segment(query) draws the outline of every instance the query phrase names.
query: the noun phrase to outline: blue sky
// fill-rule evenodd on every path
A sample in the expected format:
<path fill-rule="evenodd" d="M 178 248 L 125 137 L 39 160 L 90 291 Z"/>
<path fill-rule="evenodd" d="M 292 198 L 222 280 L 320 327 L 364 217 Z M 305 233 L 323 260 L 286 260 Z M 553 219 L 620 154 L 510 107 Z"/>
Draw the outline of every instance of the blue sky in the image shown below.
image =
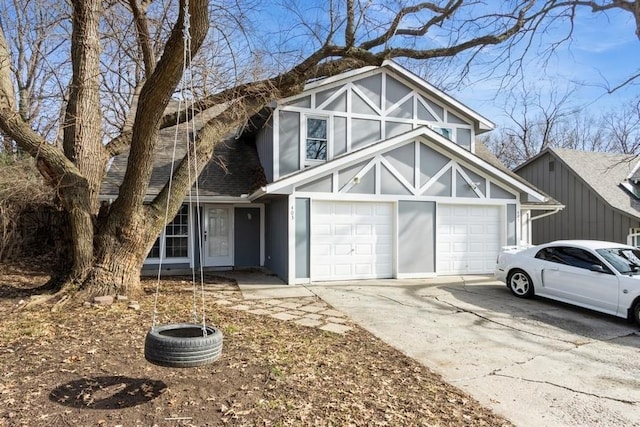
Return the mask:
<path fill-rule="evenodd" d="M 633 74 L 640 71 L 640 41 L 635 34 L 635 24 L 630 13 L 613 10 L 603 13 L 591 13 L 585 7 L 578 12 L 572 39 L 561 44 L 551 55 L 543 56 L 538 53 L 565 36 L 569 27 L 567 21 L 560 22 L 536 35 L 533 46 L 528 55 L 523 77 L 523 86 L 546 94 L 554 87 L 560 94 L 572 89 L 571 103 L 577 107 L 582 107 L 595 116 L 603 112 L 640 95 L 640 78 L 636 85 L 629 85 L 611 94 L 606 94 L 605 86 L 616 86 Z M 315 44 L 308 37 L 309 29 L 326 28 L 328 2 L 324 0 L 284 0 L 268 7 L 257 9 L 256 22 L 260 22 L 259 28 L 268 35 L 263 46 L 270 45 L 271 51 L 288 52 L 295 58 L 302 44 L 309 49 Z M 471 67 L 471 73 L 464 84 L 452 90 L 448 84 L 457 83 L 458 70 L 447 68 L 441 75 L 449 76 L 450 81 L 429 81 L 437 86 L 446 85 L 442 89 L 499 125 L 505 124 L 504 106 L 511 89 L 500 84 L 505 68 L 496 67 L 494 62 L 491 66 L 493 76 L 487 79 L 481 64 Z M 383 7 L 384 1 L 372 1 L 368 12 L 384 22 L 389 11 Z M 446 44 L 448 36 L 444 28 L 440 34 L 427 34 L 426 44 Z M 478 3 L 461 13 L 477 13 L 477 7 L 494 9 L 495 3 Z M 429 61 L 424 70 L 414 69 L 419 74 L 428 69 L 429 64 L 436 64 L 434 68 L 442 70 L 441 64 Z M 488 48 L 484 55 L 495 55 L 500 46 L 493 51 Z M 300 18 L 310 23 L 309 27 L 299 26 Z M 344 6 L 343 2 L 337 2 L 340 15 Z"/>
<path fill-rule="evenodd" d="M 635 24 L 630 14 L 614 11 L 596 14 L 582 10 L 575 22 L 575 27 L 572 40 L 566 42 L 556 49 L 547 62 L 543 63 L 534 55 L 530 55 L 525 68 L 523 84 L 530 88 L 537 88 L 543 93 L 556 87 L 560 93 L 572 88 L 574 91 L 571 97 L 571 105 L 584 108 L 590 113 L 596 116 L 640 95 L 640 79 L 634 84 L 627 85 L 607 95 L 606 86 L 613 87 L 623 82 L 630 76 L 640 71 L 640 41 L 635 34 Z M 451 94 L 499 125 L 506 123 L 503 107 L 509 91 L 500 87 L 500 70 L 496 70 L 492 79 L 475 81 L 469 86 L 463 87 Z M 560 39 L 567 27 L 558 27 L 539 36 L 540 46 L 548 46 L 550 42 Z M 472 72 L 471 80 L 480 75 Z"/>

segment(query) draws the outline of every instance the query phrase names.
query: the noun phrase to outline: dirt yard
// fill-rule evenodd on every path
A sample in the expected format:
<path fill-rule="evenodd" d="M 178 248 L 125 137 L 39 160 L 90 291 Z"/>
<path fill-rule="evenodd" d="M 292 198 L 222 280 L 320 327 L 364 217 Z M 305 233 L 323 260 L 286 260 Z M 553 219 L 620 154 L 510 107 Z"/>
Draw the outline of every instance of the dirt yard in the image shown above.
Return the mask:
<path fill-rule="evenodd" d="M 71 303 L 54 312 L 49 304 L 26 310 L 21 307 L 32 298 L 32 288 L 47 281 L 46 274 L 12 265 L 0 265 L 0 426 L 200 426 L 379 425 L 502 426 L 510 424 L 424 367 L 356 326 L 344 336 L 215 305 L 213 293 L 240 296 L 236 284 L 216 276 L 207 277 L 207 313 L 212 325 L 221 328 L 225 338 L 222 356 L 216 363 L 196 368 L 176 369 L 157 367 L 144 360 L 144 337 L 151 324 L 156 280 L 144 281 L 147 293 L 138 299 L 140 310 L 127 308 L 129 301 L 115 303 L 109 307 L 84 306 L 82 301 Z M 159 324 L 187 321 L 191 314 L 192 296 L 189 280 L 171 278 L 160 281 Z"/>

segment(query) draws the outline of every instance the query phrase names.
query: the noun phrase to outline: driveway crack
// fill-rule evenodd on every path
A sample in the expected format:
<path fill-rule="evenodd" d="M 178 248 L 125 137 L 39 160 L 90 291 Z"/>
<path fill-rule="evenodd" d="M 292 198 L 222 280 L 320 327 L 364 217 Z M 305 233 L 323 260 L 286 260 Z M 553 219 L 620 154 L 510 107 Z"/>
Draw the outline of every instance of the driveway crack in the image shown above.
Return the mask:
<path fill-rule="evenodd" d="M 562 338 L 553 338 L 548 336 L 525 330 L 517 328 L 511 325 L 494 320 L 470 310 L 460 307 L 450 302 L 441 300 L 436 296 L 434 299 L 441 303 L 446 304 L 452 307 L 461 312 L 467 313 L 471 314 L 488 322 L 496 324 L 515 331 L 530 335 L 548 339 L 551 339 L 573 345 L 577 347 L 586 343 L 575 343 L 574 341 L 561 339 Z"/>
<path fill-rule="evenodd" d="M 607 396 L 597 394 L 574 389 L 570 387 L 543 380 L 537 380 L 514 376 L 494 372 L 488 375 L 500 376 L 501 377 L 514 379 L 532 383 L 545 384 L 555 387 L 564 389 L 575 393 L 594 397 L 618 402 L 627 404 L 636 405 L 640 402 L 632 400 L 623 399 Z"/>
<path fill-rule="evenodd" d="M 421 306 L 414 304 L 408 304 L 390 297 L 386 296 L 387 295 L 376 294 L 377 297 L 389 300 L 401 305 L 409 307 L 419 308 Z"/>

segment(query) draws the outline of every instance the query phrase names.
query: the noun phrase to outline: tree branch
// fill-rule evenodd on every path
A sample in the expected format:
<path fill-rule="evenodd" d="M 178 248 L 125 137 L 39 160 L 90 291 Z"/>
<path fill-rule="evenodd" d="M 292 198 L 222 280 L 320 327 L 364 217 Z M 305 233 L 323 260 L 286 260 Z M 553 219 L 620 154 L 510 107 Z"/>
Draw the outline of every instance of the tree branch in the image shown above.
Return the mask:
<path fill-rule="evenodd" d="M 347 22 L 345 30 L 345 46 L 347 49 L 353 47 L 355 44 L 355 28 L 354 23 L 355 19 L 354 0 L 347 0 L 346 5 L 347 3 Z"/>
<path fill-rule="evenodd" d="M 16 104 L 14 88 L 11 78 L 11 56 L 2 26 L 0 26 L 0 105 L 5 105 L 10 110 L 14 110 Z"/>
<path fill-rule="evenodd" d="M 395 35 L 424 35 L 434 25 L 439 23 L 452 16 L 455 12 L 462 4 L 464 0 L 450 0 L 446 6 L 442 7 L 430 2 L 421 3 L 417 5 L 402 8 L 396 15 L 385 33 L 378 37 L 360 44 L 359 48 L 363 50 L 369 50 L 373 48 L 384 44 L 390 41 Z M 438 14 L 430 20 L 424 25 L 418 29 L 400 29 L 399 27 L 403 20 L 406 16 L 419 13 L 424 10 L 429 10 Z"/>
<path fill-rule="evenodd" d="M 138 42 L 143 56 L 143 60 L 145 67 L 145 74 L 148 79 L 155 68 L 156 62 L 147 20 L 146 15 L 146 10 L 149 2 L 143 2 L 140 6 L 137 4 L 137 0 L 129 0 L 129 5 L 132 11 L 136 27 Z"/>
<path fill-rule="evenodd" d="M 131 136 L 131 146 L 128 164 L 120 190 L 120 196 L 114 203 L 122 208 L 121 212 L 125 214 L 130 213 L 143 204 L 153 165 L 154 152 L 157 142 L 160 123 L 167 105 L 182 75 L 183 67 L 183 52 L 185 48 L 185 43 L 183 39 L 183 31 L 185 16 L 184 6 L 185 2 L 181 0 L 179 13 L 177 21 L 173 28 L 163 54 L 155 69 L 144 84 L 141 90 Z M 191 0 L 189 4 L 190 30 L 192 53 L 196 52 L 202 44 L 208 29 L 208 0 Z"/>

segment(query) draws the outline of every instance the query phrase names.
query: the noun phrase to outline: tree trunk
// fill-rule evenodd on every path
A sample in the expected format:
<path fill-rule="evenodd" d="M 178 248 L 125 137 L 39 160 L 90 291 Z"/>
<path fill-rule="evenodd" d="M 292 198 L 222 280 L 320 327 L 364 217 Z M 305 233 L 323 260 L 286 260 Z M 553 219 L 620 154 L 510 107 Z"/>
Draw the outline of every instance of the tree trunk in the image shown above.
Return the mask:
<path fill-rule="evenodd" d="M 125 245 L 118 243 L 116 238 L 103 241 L 98 250 L 96 261 L 88 273 L 83 290 L 88 294 L 93 296 L 100 295 L 122 295 L 135 296 L 141 293 L 140 273 L 146 252 L 146 245 L 142 242 L 131 241 Z"/>
<path fill-rule="evenodd" d="M 124 215 L 117 211 L 110 211 L 106 220 L 101 223 L 95 237 L 94 246 L 94 262 L 81 284 L 81 290 L 91 295 L 113 295 L 118 294 L 132 296 L 141 293 L 140 278 L 140 272 L 148 253 L 164 226 L 164 215 L 148 205 L 143 205 L 130 214 Z"/>

